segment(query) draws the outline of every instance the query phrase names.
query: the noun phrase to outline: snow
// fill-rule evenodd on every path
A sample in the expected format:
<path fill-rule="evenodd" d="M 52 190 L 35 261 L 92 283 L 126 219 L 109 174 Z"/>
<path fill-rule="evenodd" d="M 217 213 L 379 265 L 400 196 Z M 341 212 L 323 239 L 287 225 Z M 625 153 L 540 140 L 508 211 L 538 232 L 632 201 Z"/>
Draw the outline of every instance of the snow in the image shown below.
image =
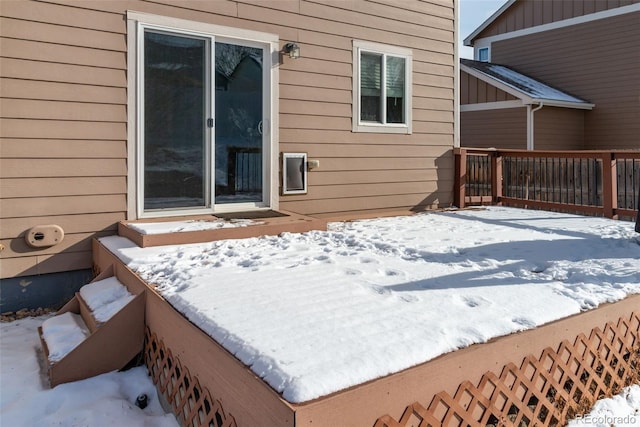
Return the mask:
<path fill-rule="evenodd" d="M 91 310 L 95 319 L 99 322 L 106 322 L 115 314 L 134 298 L 134 297 L 120 281 L 115 277 L 110 277 L 105 279 L 93 282 L 83 286 L 80 290 L 80 294 Z"/>
<path fill-rule="evenodd" d="M 144 235 L 172 233 L 211 230 L 223 228 L 245 227 L 247 226 L 261 224 L 261 222 L 257 222 L 247 219 L 236 219 L 232 220 L 218 219 L 212 220 L 173 221 L 161 222 L 133 222 L 126 225 Z"/>
<path fill-rule="evenodd" d="M 76 347 L 90 334 L 84 322 L 80 316 L 70 312 L 68 312 L 48 319 L 43 322 L 42 327 L 43 337 L 46 342 L 49 353 L 48 357 L 50 362 L 56 362 L 60 360 Z"/>
<path fill-rule="evenodd" d="M 637 426 L 640 422 L 640 384 L 636 384 L 622 390 L 620 394 L 597 401 L 589 414 L 582 414 L 569 422 L 567 427 L 576 427 L 586 425 L 597 427 L 626 427 Z"/>
<path fill-rule="evenodd" d="M 520 92 L 523 92 L 535 99 L 566 102 L 582 104 L 586 104 L 586 101 L 549 86 L 535 79 L 525 75 L 505 66 L 486 62 L 482 62 L 465 59 L 461 59 L 461 63 L 478 71 Z"/>
<path fill-rule="evenodd" d="M 444 353 L 499 336 L 534 327 L 640 292 L 640 241 L 631 224 L 600 218 L 498 207 L 477 210 L 465 210 L 329 224 L 329 230 L 187 245 L 139 248 L 123 237 L 111 236 L 100 240 L 149 283 L 154 283 L 164 298 L 255 372 L 290 402 L 303 402 L 417 365 Z"/>
<path fill-rule="evenodd" d="M 49 322 L 52 318 L 28 318 L 0 325 L 0 418 L 2 426 L 50 426 L 71 427 L 80 426 L 103 427 L 123 426 L 140 427 L 177 427 L 178 424 L 172 414 L 165 414 L 160 405 L 155 388 L 148 376 L 145 367 L 139 367 L 123 372 L 112 372 L 85 380 L 59 385 L 51 390 L 39 365 L 39 343 L 37 329 L 38 325 Z M 147 394 L 149 403 L 143 411 L 133 404 L 139 394 Z"/>
<path fill-rule="evenodd" d="M 9 323 L 0 324 L 0 417 L 3 426 L 48 426 L 71 427 L 80 426 L 103 427 L 121 426 L 142 427 L 175 427 L 179 425 L 171 414 L 165 414 L 160 406 L 156 391 L 143 366 L 122 372 L 112 372 L 85 380 L 60 385 L 50 390 L 38 364 L 39 343 L 36 329 L 47 317 L 23 319 Z M 601 427 L 614 427 L 636 426 L 640 420 L 640 385 L 634 385 L 625 389 L 617 396 L 597 402 L 590 414 L 585 414 L 568 423 L 570 427 L 589 425 Z M 134 405 L 136 397 L 145 393 L 149 399 L 149 404 L 143 411 Z"/>

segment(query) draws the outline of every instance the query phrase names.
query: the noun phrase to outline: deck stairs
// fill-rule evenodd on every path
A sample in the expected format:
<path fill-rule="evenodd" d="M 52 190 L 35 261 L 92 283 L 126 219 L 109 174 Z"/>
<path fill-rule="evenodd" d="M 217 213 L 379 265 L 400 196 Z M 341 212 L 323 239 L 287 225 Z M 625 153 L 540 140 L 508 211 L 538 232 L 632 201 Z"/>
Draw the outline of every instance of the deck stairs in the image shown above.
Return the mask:
<path fill-rule="evenodd" d="M 115 370 L 122 369 L 142 351 L 144 343 L 145 313 L 145 289 L 124 273 L 123 266 L 110 265 L 89 284 L 85 285 L 80 291 L 51 318 L 47 319 L 38 329 L 51 388 L 63 383 L 80 380 Z M 69 345 L 70 341 L 77 345 Z"/>
<path fill-rule="evenodd" d="M 39 329 L 40 338 L 51 387 L 68 382 L 76 381 L 123 368 L 143 351 L 145 335 L 145 303 L 147 292 L 153 291 L 151 286 L 145 283 L 120 260 L 95 239 L 93 245 L 93 267 L 99 273 L 91 283 L 86 285 L 51 318 L 46 320 Z M 217 217 L 211 216 L 175 218 L 135 221 L 123 221 L 118 224 L 118 235 L 127 238 L 140 247 L 205 242 L 226 239 L 234 239 L 279 234 L 283 232 L 303 232 L 311 230 L 326 230 L 326 221 L 293 213 L 280 211 L 260 211 L 241 214 L 231 214 Z M 134 226 L 140 223 L 228 221 L 232 224 L 237 220 L 245 221 L 244 226 L 177 232 L 167 232 L 148 234 L 140 231 Z M 105 319 L 105 306 L 96 306 L 97 303 L 113 303 L 114 289 L 121 285 L 128 295 L 126 304 L 120 304 L 120 309 Z M 60 348 L 59 342 L 77 342 L 74 348 Z"/>

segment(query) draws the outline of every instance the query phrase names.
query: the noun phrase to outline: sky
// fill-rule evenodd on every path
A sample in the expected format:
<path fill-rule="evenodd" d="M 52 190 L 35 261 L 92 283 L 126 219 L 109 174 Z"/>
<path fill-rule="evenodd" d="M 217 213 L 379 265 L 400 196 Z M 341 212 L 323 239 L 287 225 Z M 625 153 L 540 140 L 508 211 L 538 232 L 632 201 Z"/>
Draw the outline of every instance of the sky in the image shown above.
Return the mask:
<path fill-rule="evenodd" d="M 467 37 L 508 0 L 460 0 L 460 10 L 459 35 L 460 57 L 465 58 L 473 59 L 473 49 L 469 47 L 463 46 L 463 40 Z"/>

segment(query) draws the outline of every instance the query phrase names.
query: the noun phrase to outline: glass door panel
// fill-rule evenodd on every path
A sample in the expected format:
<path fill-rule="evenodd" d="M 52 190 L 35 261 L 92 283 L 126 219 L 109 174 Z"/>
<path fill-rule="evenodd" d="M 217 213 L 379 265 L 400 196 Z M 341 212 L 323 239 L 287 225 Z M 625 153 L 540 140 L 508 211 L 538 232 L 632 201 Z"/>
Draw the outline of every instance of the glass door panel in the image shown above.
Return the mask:
<path fill-rule="evenodd" d="M 207 65 L 211 43 L 206 39 L 146 30 L 144 34 L 144 210 L 201 208 L 210 205 L 209 196 L 207 130 Z"/>
<path fill-rule="evenodd" d="M 263 49 L 235 44 L 215 42 L 215 204 L 263 202 Z"/>

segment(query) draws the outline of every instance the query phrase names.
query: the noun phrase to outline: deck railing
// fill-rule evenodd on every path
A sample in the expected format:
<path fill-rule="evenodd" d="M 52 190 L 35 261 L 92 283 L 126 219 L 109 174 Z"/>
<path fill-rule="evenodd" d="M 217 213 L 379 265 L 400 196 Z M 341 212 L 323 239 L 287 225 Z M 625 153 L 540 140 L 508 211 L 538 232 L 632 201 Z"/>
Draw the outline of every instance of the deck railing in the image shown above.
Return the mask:
<path fill-rule="evenodd" d="M 500 204 L 596 215 L 612 218 L 622 217 L 631 219 L 636 217 L 640 195 L 640 151 L 538 151 L 458 148 L 454 151 L 456 169 L 454 203 L 459 207 L 482 204 Z"/>

